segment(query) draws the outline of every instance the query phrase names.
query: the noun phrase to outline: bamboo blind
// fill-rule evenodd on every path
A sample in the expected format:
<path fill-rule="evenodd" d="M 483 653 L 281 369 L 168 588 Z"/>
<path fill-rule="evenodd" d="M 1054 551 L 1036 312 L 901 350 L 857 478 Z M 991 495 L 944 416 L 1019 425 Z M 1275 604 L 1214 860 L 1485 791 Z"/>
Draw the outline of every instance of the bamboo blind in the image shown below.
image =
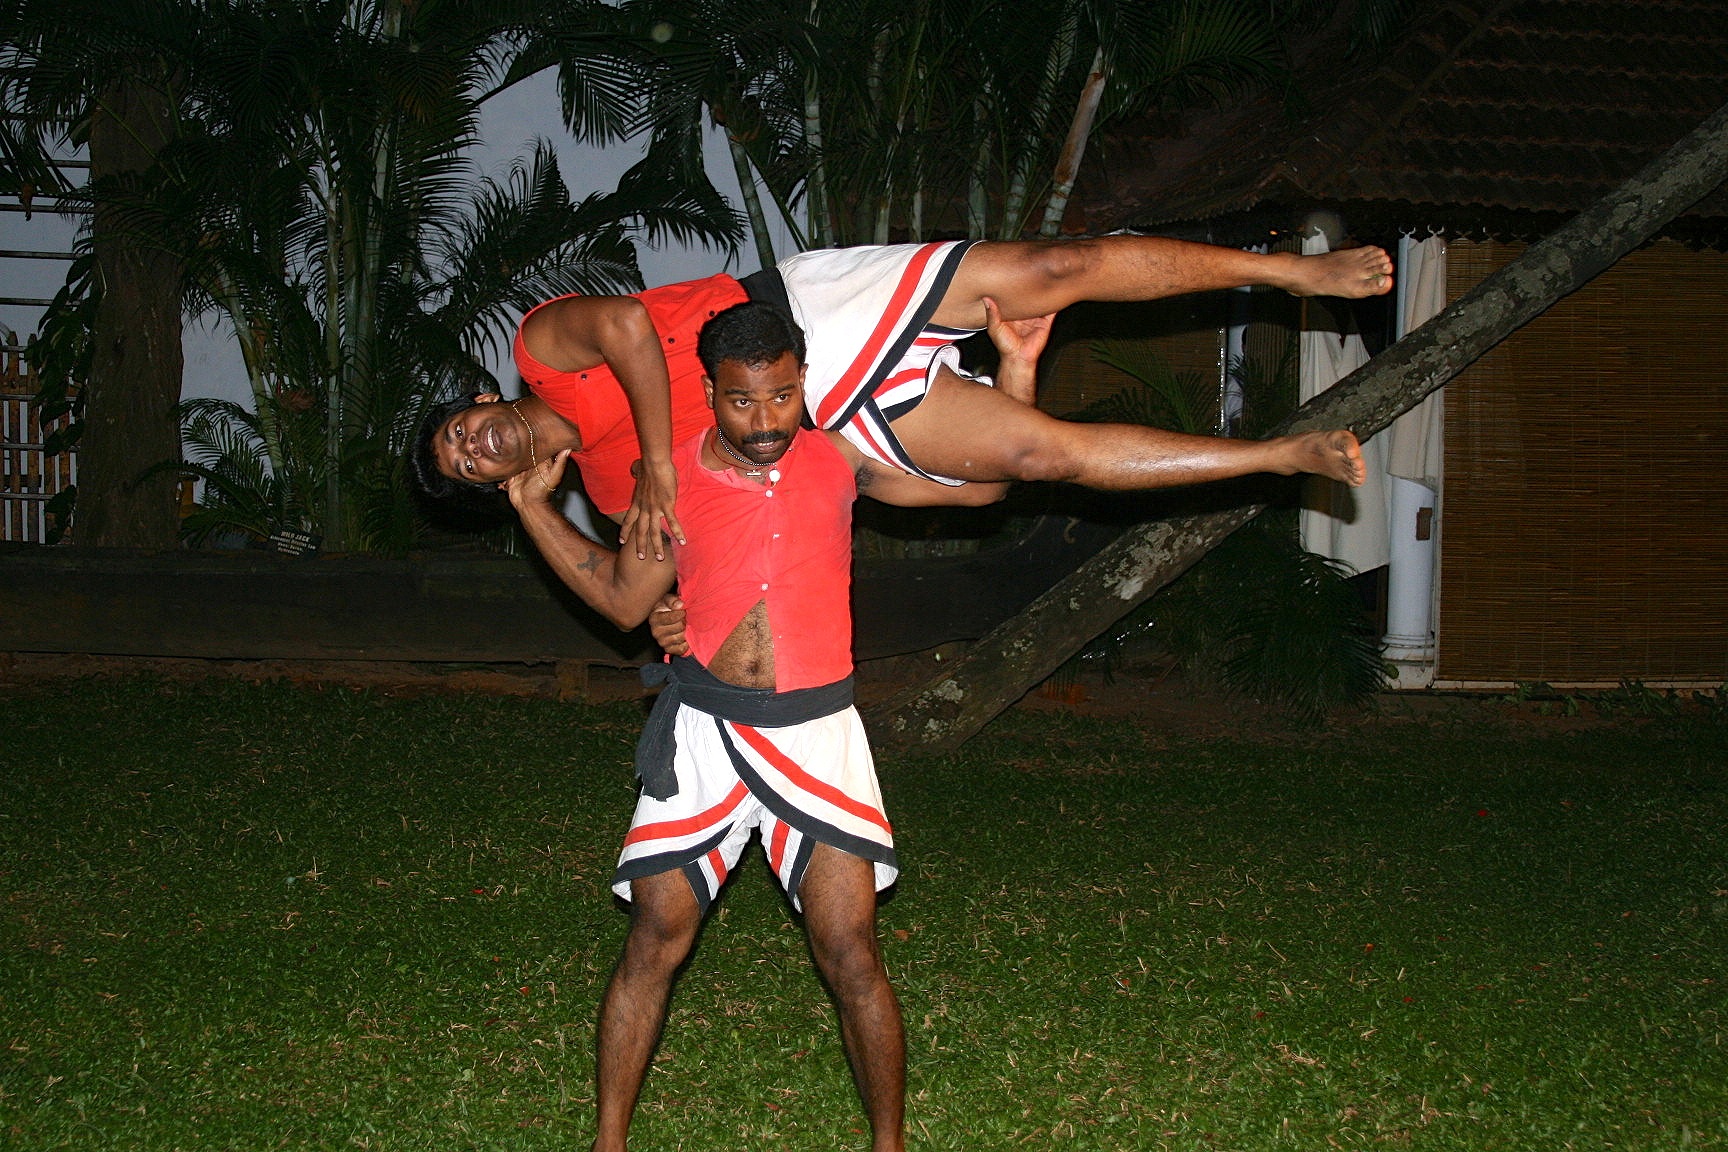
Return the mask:
<path fill-rule="evenodd" d="M 36 390 L 35 376 L 23 359 L 21 347 L 12 341 L 0 345 L 0 541 L 43 543 L 47 537 L 46 506 L 48 499 L 75 481 L 75 452 L 46 457 L 41 448 L 45 433 L 30 402 Z"/>
<path fill-rule="evenodd" d="M 1728 331 L 1728 256 L 1661 243 L 1634 253 L 1486 355 L 1447 387 L 1437 671 L 1440 680 L 1586 682 L 1728 681 Z M 1450 245 L 1449 293 L 1453 299 L 1520 252 L 1516 245 L 1459 242 Z"/>

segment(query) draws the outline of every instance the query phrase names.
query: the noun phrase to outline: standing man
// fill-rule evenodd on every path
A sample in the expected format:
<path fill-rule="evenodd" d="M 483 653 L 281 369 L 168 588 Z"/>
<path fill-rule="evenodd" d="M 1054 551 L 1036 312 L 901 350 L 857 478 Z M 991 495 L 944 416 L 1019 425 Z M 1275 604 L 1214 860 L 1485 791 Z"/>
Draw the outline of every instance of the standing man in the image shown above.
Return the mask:
<path fill-rule="evenodd" d="M 723 275 L 622 296 L 567 296 L 543 303 L 523 318 L 514 346 L 517 366 L 534 395 L 513 413 L 452 402 L 429 417 L 414 450 L 414 473 L 423 490 L 436 497 L 451 495 L 460 483 L 496 484 L 536 463 L 536 442 L 571 447 L 593 503 L 622 524 L 622 538 L 639 554 L 662 551 L 661 526 L 682 539 L 670 447 L 706 424 L 694 336 L 709 316 L 746 298 L 782 303 L 810 337 L 806 406 L 816 427 L 840 431 L 865 458 L 944 483 L 1061 480 L 1103 490 L 1147 489 L 1219 480 L 1261 471 L 1317 473 L 1356 486 L 1366 477 L 1355 436 L 1343 429 L 1257 441 L 1186 435 L 1149 427 L 1062 421 L 1006 397 L 959 370 L 953 341 L 986 325 L 986 299 L 997 300 L 1007 321 L 1049 314 L 1081 300 L 1130 301 L 1264 283 L 1302 295 L 1370 296 L 1392 288 L 1392 261 L 1378 248 L 1345 249 L 1315 256 L 1263 254 L 1157 237 L 1113 236 L 1089 240 L 1045 242 L 969 241 L 813 250 L 740 280 Z"/>
<path fill-rule="evenodd" d="M 689 656 L 674 659 L 637 753 L 642 792 L 613 880 L 613 891 L 631 902 L 630 932 L 602 1003 L 599 1031 L 597 1152 L 621 1152 L 666 1011 L 675 973 L 689 954 L 706 911 L 754 832 L 760 832 L 773 871 L 803 916 L 812 954 L 837 1007 L 845 1048 L 878 1152 L 903 1150 L 904 1038 L 898 1003 L 883 964 L 876 932 L 875 895 L 897 877 L 897 863 L 867 741 L 853 703 L 850 612 L 851 506 L 861 489 L 901 504 L 950 503 L 954 489 L 869 461 L 840 438 L 803 428 L 804 339 L 789 317 L 773 305 L 751 302 L 722 311 L 702 329 L 699 345 L 712 424 L 673 451 L 687 541 L 672 543 L 673 564 L 602 547 L 578 533 L 549 500 L 569 451 L 506 481 L 506 492 L 543 556 L 569 587 L 623 628 L 638 625 L 677 576 L 685 606 Z M 1034 362 L 1043 333 L 1035 324 L 1024 346 Z"/>

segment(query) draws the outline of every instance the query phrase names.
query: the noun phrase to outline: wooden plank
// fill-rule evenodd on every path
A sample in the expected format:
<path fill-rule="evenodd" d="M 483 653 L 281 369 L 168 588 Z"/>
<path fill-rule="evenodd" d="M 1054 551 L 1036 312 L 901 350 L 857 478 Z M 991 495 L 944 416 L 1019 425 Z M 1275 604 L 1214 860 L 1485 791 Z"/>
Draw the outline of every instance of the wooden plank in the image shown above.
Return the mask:
<path fill-rule="evenodd" d="M 623 635 L 560 586 L 538 560 L 472 553 L 428 552 L 398 560 L 330 555 L 291 557 L 263 552 L 142 552 L 0 543 L 0 652 L 16 652 L 237 659 L 626 663 L 658 654 L 645 628 Z M 1008 618 L 1109 540 L 1115 529 L 1049 516 L 1015 544 L 971 556 L 939 560 L 876 561 L 858 565 L 854 578 L 856 657 L 862 660 L 912 653 L 955 640 L 977 638 Z"/>
<path fill-rule="evenodd" d="M 223 658 L 524 662 L 568 660 L 620 663 L 646 655 L 652 647 L 644 629 L 626 636 L 561 591 L 533 563 L 512 557 L 426 554 L 399 560 L 328 556 L 296 559 L 265 553 L 132 553 L 116 550 L 0 545 L 0 651 Z"/>

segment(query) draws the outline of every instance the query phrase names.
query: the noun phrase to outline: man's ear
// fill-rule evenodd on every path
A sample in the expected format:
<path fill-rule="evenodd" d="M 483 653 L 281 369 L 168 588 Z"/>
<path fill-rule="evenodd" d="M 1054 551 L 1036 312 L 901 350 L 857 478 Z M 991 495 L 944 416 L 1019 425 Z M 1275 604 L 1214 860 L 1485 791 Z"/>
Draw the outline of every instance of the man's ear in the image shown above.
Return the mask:
<path fill-rule="evenodd" d="M 715 395 L 715 386 L 713 380 L 707 373 L 702 374 L 702 381 L 707 405 L 710 409 L 714 409 Z"/>
<path fill-rule="evenodd" d="M 474 400 L 477 403 L 493 403 L 501 401 L 501 394 L 488 392 L 475 395 Z"/>

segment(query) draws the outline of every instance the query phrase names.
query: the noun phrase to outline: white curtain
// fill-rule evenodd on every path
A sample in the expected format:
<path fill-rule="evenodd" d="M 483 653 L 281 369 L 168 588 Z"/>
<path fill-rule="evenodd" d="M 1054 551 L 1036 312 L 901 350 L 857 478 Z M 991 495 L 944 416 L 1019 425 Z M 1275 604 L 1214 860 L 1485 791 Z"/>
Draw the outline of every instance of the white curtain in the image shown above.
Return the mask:
<path fill-rule="evenodd" d="M 1443 452 L 1442 437 L 1442 394 L 1437 390 L 1395 421 L 1384 435 L 1388 439 L 1387 467 L 1390 474 L 1419 483 L 1437 492 L 1441 488 Z M 1442 237 L 1433 236 L 1421 241 L 1411 240 L 1400 246 L 1400 322 L 1396 336 L 1401 338 L 1441 311 L 1446 303 L 1447 245 Z"/>
<path fill-rule="evenodd" d="M 1304 486 L 1299 526 L 1303 548 L 1339 561 L 1358 574 L 1388 563 L 1385 437 L 1377 437 L 1362 446 L 1368 477 L 1361 487 L 1352 489 L 1341 483 L 1310 476 Z M 1368 355 L 1359 335 L 1305 329 L 1299 335 L 1299 399 L 1305 404 L 1368 360 Z M 1321 234 L 1303 239 L 1303 255 L 1319 254 L 1330 250 L 1325 236 Z"/>
<path fill-rule="evenodd" d="M 1422 687 L 1432 680 L 1434 651 L 1434 596 L 1443 458 L 1441 395 L 1436 391 L 1393 423 L 1386 433 L 1390 498 L 1388 513 L 1391 549 L 1387 588 L 1385 654 L 1394 663 L 1400 687 Z M 1398 322 L 1396 335 L 1401 338 L 1444 308 L 1447 254 L 1444 240 L 1434 236 L 1420 242 L 1407 236 L 1399 244 Z"/>

